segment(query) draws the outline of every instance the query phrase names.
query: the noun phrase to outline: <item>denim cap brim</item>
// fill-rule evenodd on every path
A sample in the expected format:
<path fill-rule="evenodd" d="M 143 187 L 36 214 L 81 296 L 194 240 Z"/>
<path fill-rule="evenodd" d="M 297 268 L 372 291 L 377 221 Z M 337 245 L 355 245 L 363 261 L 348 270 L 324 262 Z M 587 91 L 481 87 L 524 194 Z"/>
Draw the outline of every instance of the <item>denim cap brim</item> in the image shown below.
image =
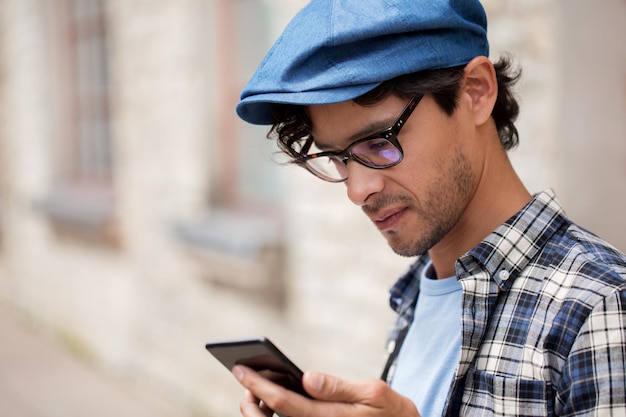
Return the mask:
<path fill-rule="evenodd" d="M 276 122 L 272 115 L 272 104 L 312 105 L 337 103 L 354 99 L 372 90 L 383 82 L 402 75 L 430 69 L 447 68 L 466 64 L 477 56 L 489 56 L 486 15 L 480 2 L 476 0 L 313 0 L 296 15 L 268 53 L 242 92 L 236 110 L 239 117 L 252 124 L 268 125 Z"/>
<path fill-rule="evenodd" d="M 255 94 L 246 98 L 238 104 L 236 109 L 239 116 L 244 120 L 249 123 L 261 125 L 266 125 L 274 123 L 274 118 L 272 115 L 272 104 L 282 104 L 301 105 L 306 106 L 310 105 L 338 103 L 354 99 L 372 90 L 382 83 L 379 82 L 361 85 L 348 85 L 336 88 L 327 88 L 322 90 L 293 92 L 275 92 Z"/>

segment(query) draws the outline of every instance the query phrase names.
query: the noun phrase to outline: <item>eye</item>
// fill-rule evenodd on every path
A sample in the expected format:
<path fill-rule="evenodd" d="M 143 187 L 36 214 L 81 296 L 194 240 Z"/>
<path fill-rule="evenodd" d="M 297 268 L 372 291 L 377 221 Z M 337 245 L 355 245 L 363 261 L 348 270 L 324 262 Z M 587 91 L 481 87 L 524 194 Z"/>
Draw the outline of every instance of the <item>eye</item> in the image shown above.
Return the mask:
<path fill-rule="evenodd" d="M 359 144 L 352 149 L 352 153 L 357 154 L 364 154 L 377 153 L 381 150 L 387 148 L 392 145 L 386 140 L 381 138 L 376 138 L 374 139 L 368 140 Z"/>
<path fill-rule="evenodd" d="M 386 167 L 397 162 L 401 159 L 401 153 L 391 142 L 386 139 L 380 138 L 375 138 L 359 144 L 352 150 L 353 157 L 368 166 L 375 167 Z"/>
<path fill-rule="evenodd" d="M 391 146 L 391 145 L 387 140 L 383 139 L 373 139 L 371 140 L 364 143 L 366 143 L 369 150 L 376 152 L 378 152 L 387 148 Z"/>
<path fill-rule="evenodd" d="M 365 142 L 361 145 L 355 148 L 354 152 L 363 155 L 369 155 L 369 157 L 383 156 L 384 157 L 387 152 L 391 150 L 395 150 L 395 147 L 388 140 L 380 138 L 376 138 Z"/>

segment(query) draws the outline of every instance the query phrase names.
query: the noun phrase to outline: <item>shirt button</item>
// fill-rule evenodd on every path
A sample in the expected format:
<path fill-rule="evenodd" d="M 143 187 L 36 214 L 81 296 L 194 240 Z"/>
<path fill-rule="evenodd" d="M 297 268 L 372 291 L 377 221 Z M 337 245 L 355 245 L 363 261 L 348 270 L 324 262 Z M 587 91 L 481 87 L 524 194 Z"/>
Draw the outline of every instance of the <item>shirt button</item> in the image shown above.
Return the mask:
<path fill-rule="evenodd" d="M 501 280 L 505 280 L 509 278 L 510 275 L 508 271 L 506 270 L 501 270 L 499 273 L 499 277 Z"/>

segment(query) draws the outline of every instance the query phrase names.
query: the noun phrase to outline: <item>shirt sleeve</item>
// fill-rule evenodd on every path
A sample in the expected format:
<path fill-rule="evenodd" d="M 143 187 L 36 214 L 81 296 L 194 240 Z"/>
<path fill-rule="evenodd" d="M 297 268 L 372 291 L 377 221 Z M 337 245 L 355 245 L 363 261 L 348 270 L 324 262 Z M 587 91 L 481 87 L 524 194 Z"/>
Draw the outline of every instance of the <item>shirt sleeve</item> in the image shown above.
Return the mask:
<path fill-rule="evenodd" d="M 626 407 L 626 289 L 623 288 L 610 294 L 595 306 L 580 331 L 567 358 L 560 383 L 558 384 L 555 411 L 557 415 L 568 416 L 611 416 L 624 415 Z"/>

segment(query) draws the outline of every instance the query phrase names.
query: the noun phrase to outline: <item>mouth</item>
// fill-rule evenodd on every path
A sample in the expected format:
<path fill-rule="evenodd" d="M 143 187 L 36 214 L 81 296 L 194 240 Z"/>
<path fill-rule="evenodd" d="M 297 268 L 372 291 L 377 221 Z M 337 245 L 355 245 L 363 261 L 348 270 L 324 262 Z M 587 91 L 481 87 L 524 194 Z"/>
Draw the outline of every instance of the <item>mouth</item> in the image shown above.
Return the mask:
<path fill-rule="evenodd" d="M 375 215 L 370 215 L 370 218 L 376 226 L 381 232 L 392 229 L 397 226 L 403 216 L 406 212 L 407 208 L 400 208 L 386 211 Z"/>

